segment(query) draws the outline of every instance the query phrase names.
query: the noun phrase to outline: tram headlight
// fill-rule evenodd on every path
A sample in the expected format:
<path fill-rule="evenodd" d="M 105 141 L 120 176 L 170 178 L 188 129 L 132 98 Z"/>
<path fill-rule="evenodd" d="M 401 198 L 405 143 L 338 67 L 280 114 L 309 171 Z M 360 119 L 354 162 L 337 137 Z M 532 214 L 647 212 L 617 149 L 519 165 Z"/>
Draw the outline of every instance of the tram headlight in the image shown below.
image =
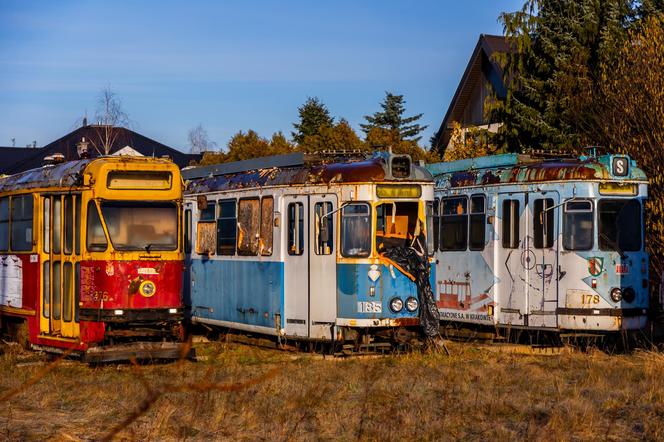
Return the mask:
<path fill-rule="evenodd" d="M 409 297 L 406 301 L 406 308 L 409 312 L 413 312 L 417 310 L 419 304 L 418 300 L 414 297 Z"/>
<path fill-rule="evenodd" d="M 403 308 L 403 301 L 399 298 L 393 298 L 390 302 L 390 309 L 395 313 L 396 313 L 400 312 Z"/>
<path fill-rule="evenodd" d="M 636 296 L 635 290 L 632 287 L 628 287 L 623 291 L 622 296 L 624 300 L 625 301 L 629 303 L 633 302 L 635 300 Z"/>
<path fill-rule="evenodd" d="M 616 287 L 617 288 L 613 288 L 610 293 L 611 298 L 614 302 L 618 302 L 622 300 L 623 298 L 622 292 L 621 289 Z"/>
<path fill-rule="evenodd" d="M 156 290 L 156 288 L 155 284 L 151 281 L 144 281 L 140 284 L 139 288 L 139 292 L 142 296 L 147 297 L 151 297 L 155 294 Z"/>

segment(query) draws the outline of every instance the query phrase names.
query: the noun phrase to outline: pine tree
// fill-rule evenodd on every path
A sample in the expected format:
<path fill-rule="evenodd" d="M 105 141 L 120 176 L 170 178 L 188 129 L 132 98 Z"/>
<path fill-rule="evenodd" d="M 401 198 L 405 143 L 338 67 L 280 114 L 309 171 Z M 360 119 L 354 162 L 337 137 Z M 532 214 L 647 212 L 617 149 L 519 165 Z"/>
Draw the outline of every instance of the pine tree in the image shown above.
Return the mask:
<path fill-rule="evenodd" d="M 365 116 L 367 124 L 360 124 L 363 131 L 368 134 L 375 128 L 380 128 L 397 131 L 401 140 L 409 140 L 417 142 L 421 139 L 418 135 L 428 127 L 415 123 L 422 117 L 422 113 L 409 117 L 404 117 L 405 109 L 405 101 L 402 95 L 397 95 L 387 92 L 385 98 L 381 105 L 382 111 L 376 112 L 371 116 Z"/>
<path fill-rule="evenodd" d="M 522 10 L 512 13 L 506 13 L 501 16 L 511 50 L 505 57 L 505 79 L 508 89 L 507 99 L 504 105 L 498 107 L 499 116 L 505 123 L 502 133 L 513 151 L 526 147 L 562 148 L 577 149 L 584 138 L 588 122 L 601 104 L 601 98 L 598 93 L 600 80 L 610 74 L 631 22 L 636 15 L 647 13 L 636 11 L 633 0 L 607 0 L 600 2 L 593 0 L 526 0 Z M 660 0 L 648 2 L 649 8 Z"/>
<path fill-rule="evenodd" d="M 309 97 L 303 105 L 298 108 L 299 116 L 299 122 L 293 124 L 295 130 L 292 134 L 293 139 L 296 143 L 301 144 L 307 136 L 313 136 L 319 134 L 322 127 L 332 127 L 334 123 L 334 119 L 330 115 L 329 111 L 325 105 L 316 97 Z"/>

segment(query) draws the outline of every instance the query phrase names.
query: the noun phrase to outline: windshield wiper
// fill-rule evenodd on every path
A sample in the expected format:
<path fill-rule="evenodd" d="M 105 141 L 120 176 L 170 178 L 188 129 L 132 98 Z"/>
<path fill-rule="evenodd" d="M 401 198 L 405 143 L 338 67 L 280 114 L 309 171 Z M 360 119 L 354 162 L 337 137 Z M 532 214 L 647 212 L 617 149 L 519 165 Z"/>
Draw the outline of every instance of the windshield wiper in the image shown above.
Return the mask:
<path fill-rule="evenodd" d="M 615 251 L 617 251 L 622 259 L 626 259 L 626 256 L 623 250 L 619 247 L 618 242 L 613 240 L 610 238 L 604 233 L 600 233 L 600 237 L 607 241 L 611 245 L 614 247 Z"/>

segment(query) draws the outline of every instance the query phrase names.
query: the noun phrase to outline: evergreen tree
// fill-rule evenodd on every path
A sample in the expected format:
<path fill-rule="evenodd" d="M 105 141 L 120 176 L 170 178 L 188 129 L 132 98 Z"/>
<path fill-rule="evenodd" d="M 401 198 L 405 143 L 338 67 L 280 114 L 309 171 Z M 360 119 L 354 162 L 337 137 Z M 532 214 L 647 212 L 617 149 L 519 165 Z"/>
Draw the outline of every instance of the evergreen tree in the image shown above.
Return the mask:
<path fill-rule="evenodd" d="M 638 2 L 631 0 L 607 0 L 600 2 L 593 0 L 526 0 L 522 10 L 501 15 L 511 49 L 505 57 L 505 79 L 508 89 L 506 102 L 497 108 L 500 119 L 506 123 L 501 133 L 513 151 L 526 147 L 577 148 L 583 141 L 592 117 L 602 105 L 599 85 L 602 79 L 610 75 L 628 31 L 636 19 L 650 14 L 660 6 L 661 0 Z"/>
<path fill-rule="evenodd" d="M 319 134 L 322 127 L 329 127 L 333 126 L 334 120 L 330 115 L 329 111 L 325 105 L 316 97 L 309 97 L 303 105 L 298 108 L 299 116 L 299 122 L 293 124 L 295 130 L 292 134 L 293 140 L 299 144 L 303 142 L 307 136 L 313 136 Z"/>
<path fill-rule="evenodd" d="M 409 117 L 404 117 L 405 109 L 405 101 L 402 95 L 395 95 L 387 91 L 385 98 L 381 105 L 382 111 L 376 112 L 371 116 L 365 116 L 367 124 L 360 124 L 363 131 L 368 134 L 375 128 L 380 128 L 397 131 L 401 140 L 408 139 L 416 142 L 422 139 L 418 135 L 428 127 L 415 123 L 422 117 L 422 113 Z"/>

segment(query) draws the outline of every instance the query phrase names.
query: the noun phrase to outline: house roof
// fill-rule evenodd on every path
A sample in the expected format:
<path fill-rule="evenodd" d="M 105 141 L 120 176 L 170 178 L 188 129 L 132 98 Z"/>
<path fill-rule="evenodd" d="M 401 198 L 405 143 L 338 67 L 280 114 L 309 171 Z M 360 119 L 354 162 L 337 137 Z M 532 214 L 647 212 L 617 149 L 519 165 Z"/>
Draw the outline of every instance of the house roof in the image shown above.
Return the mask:
<path fill-rule="evenodd" d="M 91 157 L 96 157 L 104 154 L 94 146 L 101 146 L 105 130 L 109 126 L 95 125 L 84 125 L 41 148 L 0 148 L 0 155 L 3 159 L 2 165 L 7 165 L 0 169 L 0 173 L 13 174 L 42 166 L 44 157 L 58 153 L 63 155 L 65 161 L 79 160 L 77 145 L 84 137 L 89 143 L 88 150 Z M 151 156 L 158 157 L 167 156 L 181 168 L 187 166 L 194 160 L 200 159 L 200 155 L 187 154 L 165 145 L 129 129 L 121 127 L 112 128 L 110 155 L 129 146 L 134 150 L 145 156 Z M 24 152 L 16 154 L 5 149 L 30 151 L 30 155 Z M 4 161 L 5 153 L 13 155 L 13 161 Z"/>
<path fill-rule="evenodd" d="M 484 72 L 498 98 L 506 98 L 506 89 L 502 79 L 503 70 L 495 60 L 494 54 L 509 52 L 509 46 L 505 37 L 485 34 L 481 34 L 454 95 L 439 129 L 435 135 L 434 148 L 438 150 L 444 150 L 450 140 L 451 130 L 450 126 L 453 121 L 460 121 L 465 108 L 468 103 Z"/>
<path fill-rule="evenodd" d="M 8 173 L 6 171 L 12 166 L 17 163 L 24 160 L 29 157 L 35 155 L 39 149 L 26 147 L 0 147 L 0 175 Z"/>

